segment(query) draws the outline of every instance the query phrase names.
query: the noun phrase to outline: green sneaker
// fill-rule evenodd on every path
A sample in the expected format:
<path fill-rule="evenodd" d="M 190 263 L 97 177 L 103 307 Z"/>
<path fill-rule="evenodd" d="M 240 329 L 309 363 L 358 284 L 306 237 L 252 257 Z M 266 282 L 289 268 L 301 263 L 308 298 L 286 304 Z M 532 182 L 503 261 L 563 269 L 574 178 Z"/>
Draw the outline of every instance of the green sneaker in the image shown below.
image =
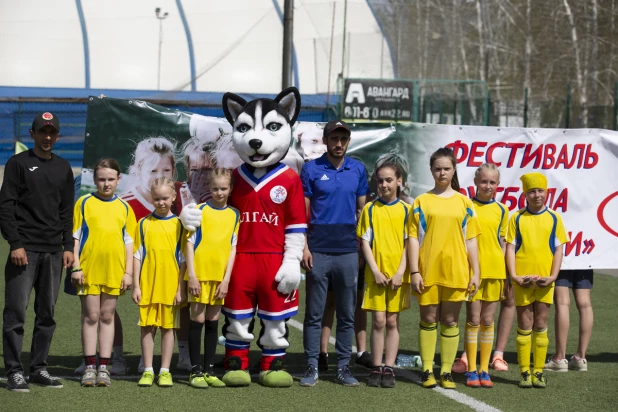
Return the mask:
<path fill-rule="evenodd" d="M 203 389 L 207 389 L 209 386 L 205 378 L 205 375 L 201 372 L 197 372 L 199 373 L 191 373 L 189 379 L 190 386 L 194 388 Z"/>
<path fill-rule="evenodd" d="M 519 387 L 522 388 L 532 388 L 532 383 L 530 378 L 530 374 L 527 370 L 526 372 L 521 373 L 521 378 L 519 383 Z"/>
<path fill-rule="evenodd" d="M 537 372 L 532 375 L 532 386 L 536 388 L 546 388 L 547 384 L 547 381 L 543 373 L 539 372 Z"/>
<path fill-rule="evenodd" d="M 172 376 L 170 372 L 161 372 L 159 375 L 158 381 L 157 383 L 159 387 L 172 387 L 173 383 Z"/>
<path fill-rule="evenodd" d="M 222 388 L 226 387 L 226 384 L 216 376 L 213 374 L 206 373 L 205 375 L 204 373 L 204 379 L 208 386 L 216 388 Z"/>
<path fill-rule="evenodd" d="M 153 383 L 155 378 L 154 373 L 150 371 L 147 371 L 143 372 L 142 376 L 138 383 L 138 386 L 143 387 L 148 387 L 152 386 Z"/>

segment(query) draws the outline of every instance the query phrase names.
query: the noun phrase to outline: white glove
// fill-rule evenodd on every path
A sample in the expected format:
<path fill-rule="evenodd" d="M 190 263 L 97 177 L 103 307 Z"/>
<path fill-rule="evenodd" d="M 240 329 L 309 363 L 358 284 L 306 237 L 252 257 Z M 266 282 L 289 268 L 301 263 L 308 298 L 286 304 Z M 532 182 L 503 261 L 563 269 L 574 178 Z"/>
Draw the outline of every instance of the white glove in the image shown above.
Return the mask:
<path fill-rule="evenodd" d="M 191 203 L 185 206 L 184 206 L 180 215 L 179 218 L 182 224 L 187 230 L 192 231 L 196 231 L 201 224 L 202 216 L 202 211 L 196 208 L 196 203 Z"/>
<path fill-rule="evenodd" d="M 305 241 L 305 235 L 302 233 L 290 233 L 285 235 L 285 250 L 282 264 L 275 277 L 275 281 L 279 283 L 277 290 L 281 293 L 287 295 L 291 293 L 298 288 L 301 279 L 300 260 L 301 262 Z"/>

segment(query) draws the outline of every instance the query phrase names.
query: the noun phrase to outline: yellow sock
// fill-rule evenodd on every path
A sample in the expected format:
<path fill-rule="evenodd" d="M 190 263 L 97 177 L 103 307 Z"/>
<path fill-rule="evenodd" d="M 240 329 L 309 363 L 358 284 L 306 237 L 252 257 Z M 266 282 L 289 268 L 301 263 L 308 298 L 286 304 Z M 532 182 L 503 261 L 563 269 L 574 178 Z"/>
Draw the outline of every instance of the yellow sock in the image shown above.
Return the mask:
<path fill-rule="evenodd" d="M 549 343 L 548 337 L 547 328 L 540 331 L 533 330 L 533 339 L 534 343 L 533 352 L 533 373 L 541 372 L 542 374 L 547 354 L 548 343 Z"/>
<path fill-rule="evenodd" d="M 421 320 L 419 327 L 419 351 L 424 370 L 433 371 L 432 365 L 434 360 L 437 340 L 437 323 L 426 323 Z"/>
<path fill-rule="evenodd" d="M 488 326 L 481 325 L 480 330 L 480 370 L 483 371 L 488 372 L 491 353 L 493 345 L 494 339 L 494 323 Z"/>
<path fill-rule="evenodd" d="M 451 369 L 456 356 L 459 343 L 459 332 L 458 325 L 448 326 L 441 324 L 440 348 L 441 354 L 441 374 L 446 373 L 451 373 Z M 471 354 L 467 354 L 469 360 Z"/>
<path fill-rule="evenodd" d="M 523 330 L 517 327 L 517 336 L 516 341 L 518 362 L 520 369 L 520 373 L 530 372 L 530 364 L 531 344 L 531 340 L 532 330 Z"/>
<path fill-rule="evenodd" d="M 478 346 L 478 337 L 479 327 L 478 325 L 474 326 L 467 322 L 465 329 L 464 346 L 468 361 L 468 372 L 476 371 L 477 350 Z"/>

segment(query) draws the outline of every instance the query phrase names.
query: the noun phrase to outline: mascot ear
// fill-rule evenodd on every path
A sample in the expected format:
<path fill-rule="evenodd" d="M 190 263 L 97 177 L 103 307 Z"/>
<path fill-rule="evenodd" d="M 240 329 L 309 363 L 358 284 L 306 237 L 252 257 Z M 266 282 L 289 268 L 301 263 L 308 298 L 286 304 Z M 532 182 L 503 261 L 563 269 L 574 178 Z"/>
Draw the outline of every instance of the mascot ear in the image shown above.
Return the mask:
<path fill-rule="evenodd" d="M 242 111 L 247 102 L 241 97 L 235 94 L 227 92 L 223 95 L 222 102 L 222 106 L 225 116 L 229 123 L 233 126 L 235 121 L 238 116 Z"/>
<path fill-rule="evenodd" d="M 299 91 L 296 87 L 291 87 L 284 90 L 276 96 L 278 97 L 273 100 L 281 106 L 288 117 L 291 125 L 295 124 L 298 117 L 301 105 L 301 99 Z"/>

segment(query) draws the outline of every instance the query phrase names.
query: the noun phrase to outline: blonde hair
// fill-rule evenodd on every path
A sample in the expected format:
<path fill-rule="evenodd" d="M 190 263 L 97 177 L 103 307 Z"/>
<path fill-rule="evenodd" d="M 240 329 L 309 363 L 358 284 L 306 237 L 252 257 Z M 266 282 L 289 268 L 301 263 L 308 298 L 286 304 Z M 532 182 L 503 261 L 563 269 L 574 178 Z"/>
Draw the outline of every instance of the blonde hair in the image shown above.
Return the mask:
<path fill-rule="evenodd" d="M 152 169 L 160 160 L 164 156 L 169 156 L 171 161 L 173 171 L 172 172 L 175 179 L 176 175 L 176 158 L 175 143 L 164 137 L 149 137 L 139 142 L 135 150 L 132 163 L 129 169 L 129 174 L 133 176 L 139 177 L 142 170 Z"/>
<path fill-rule="evenodd" d="M 491 163 L 484 163 L 480 166 L 479 166 L 475 172 L 475 177 L 473 178 L 477 179 L 480 175 L 482 170 L 493 171 L 497 173 L 498 175 L 498 179 L 500 179 L 500 173 L 499 169 L 495 164 Z"/>
<path fill-rule="evenodd" d="M 158 177 L 152 182 L 150 190 L 151 190 L 151 194 L 155 189 L 162 187 L 167 187 L 171 189 L 172 193 L 176 193 L 175 183 L 173 180 L 166 177 Z"/>
<path fill-rule="evenodd" d="M 225 168 L 215 168 L 210 171 L 209 176 L 209 185 L 212 183 L 215 178 L 227 178 L 229 181 L 231 187 L 234 184 L 232 174 L 230 170 Z"/>

